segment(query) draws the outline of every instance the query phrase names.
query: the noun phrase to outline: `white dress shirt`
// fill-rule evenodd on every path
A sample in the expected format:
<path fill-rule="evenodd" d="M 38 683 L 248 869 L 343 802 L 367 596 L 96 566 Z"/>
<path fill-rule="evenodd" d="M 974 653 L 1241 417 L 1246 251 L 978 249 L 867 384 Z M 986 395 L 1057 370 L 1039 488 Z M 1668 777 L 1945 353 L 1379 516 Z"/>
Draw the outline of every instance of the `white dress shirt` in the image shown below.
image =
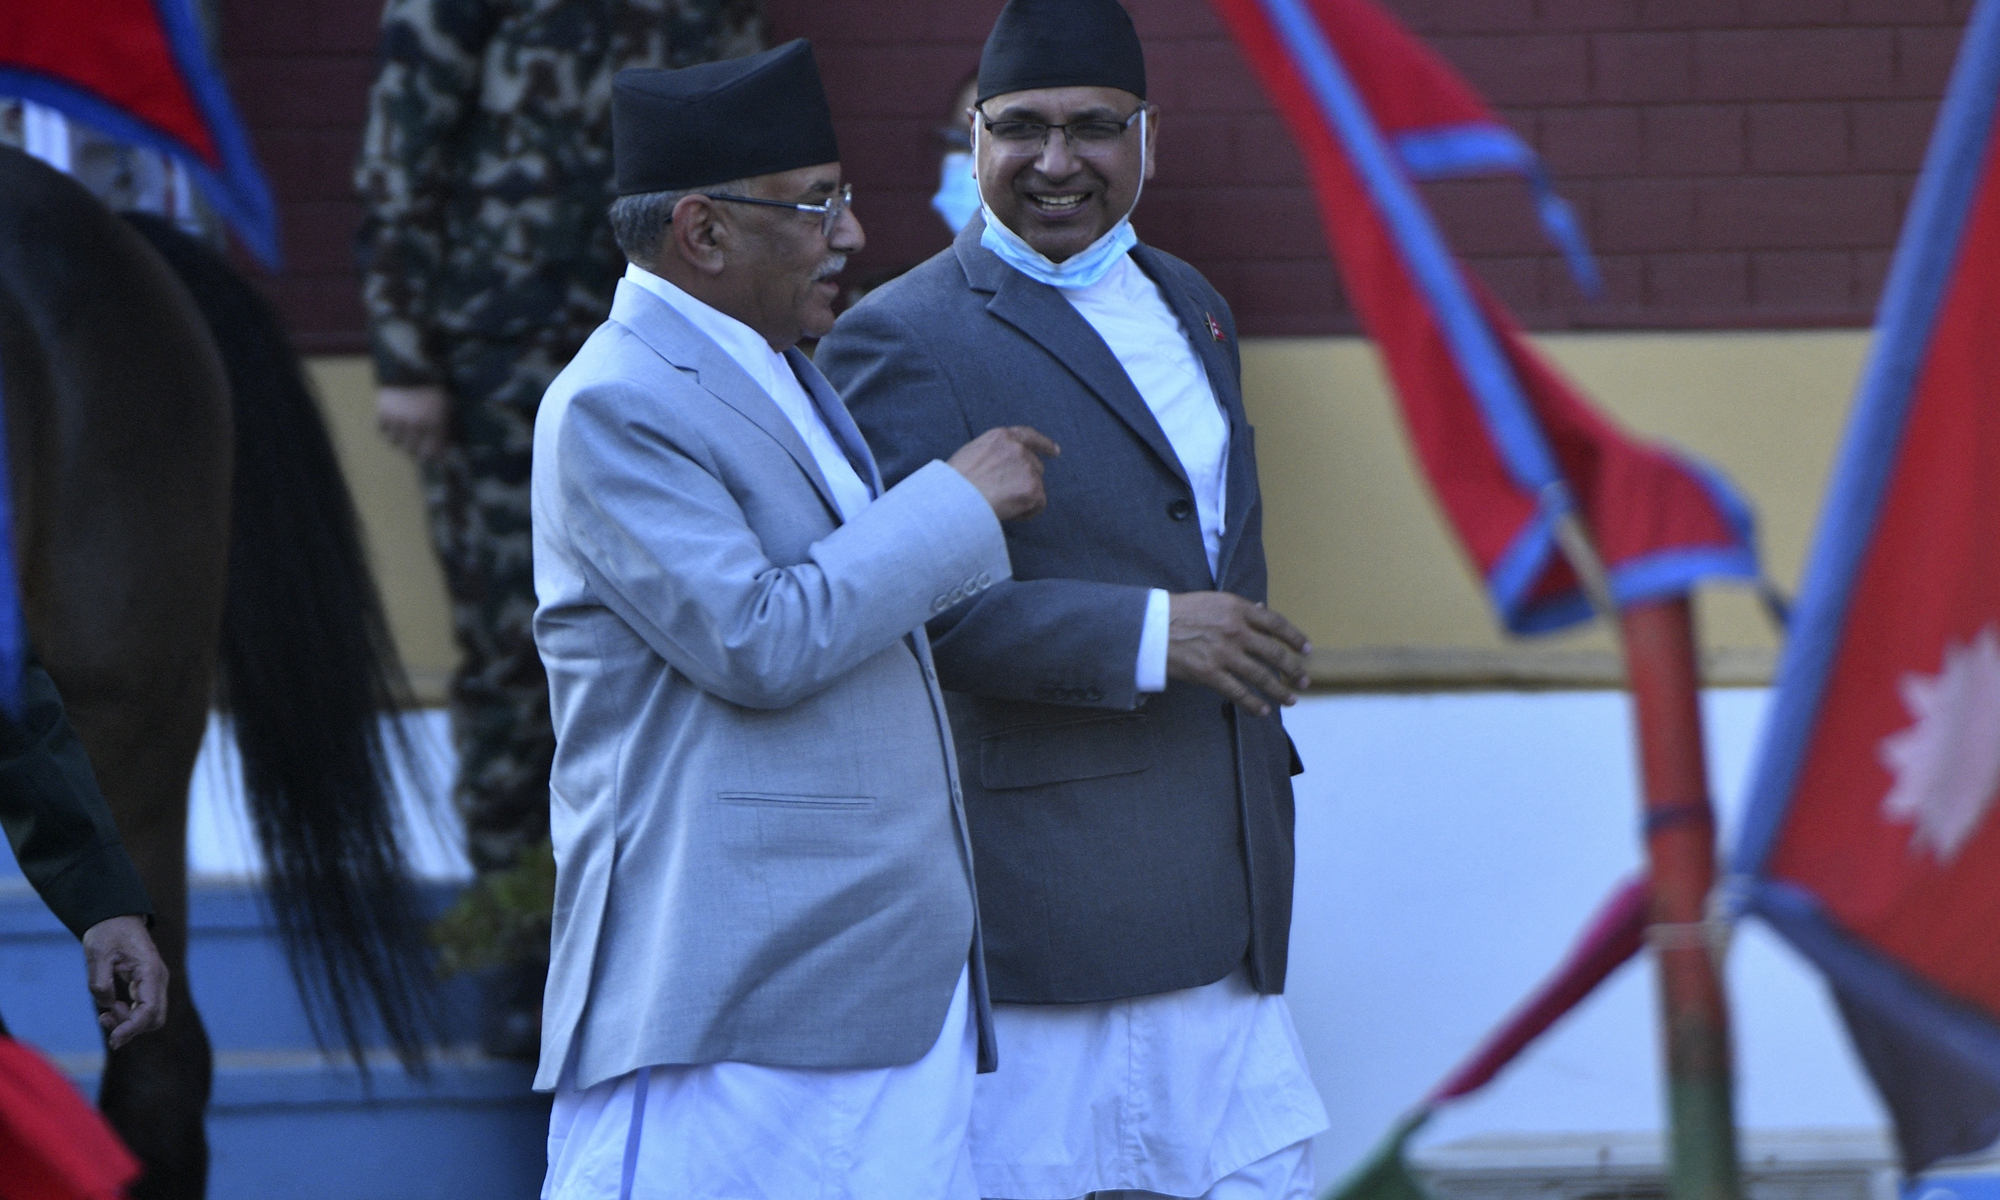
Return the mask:
<path fill-rule="evenodd" d="M 704 303 L 671 282 L 631 263 L 624 277 L 666 302 L 715 342 L 771 397 L 800 435 L 830 487 L 844 519 L 851 519 L 874 498 L 831 432 L 815 404 L 783 355 L 771 349 L 763 337 L 744 323 Z"/>
<path fill-rule="evenodd" d="M 1155 284 L 1127 254 L 1100 281 L 1088 287 L 1061 290 L 1061 294 L 1106 342 L 1159 424 L 1190 482 L 1211 576 L 1218 570 L 1220 543 L 1226 531 L 1227 464 L 1231 437 L 1228 422 L 1186 331 Z M 1168 592 L 1154 588 L 1149 594 L 1136 668 L 1138 691 L 1157 692 L 1165 690 L 1168 623 Z"/>

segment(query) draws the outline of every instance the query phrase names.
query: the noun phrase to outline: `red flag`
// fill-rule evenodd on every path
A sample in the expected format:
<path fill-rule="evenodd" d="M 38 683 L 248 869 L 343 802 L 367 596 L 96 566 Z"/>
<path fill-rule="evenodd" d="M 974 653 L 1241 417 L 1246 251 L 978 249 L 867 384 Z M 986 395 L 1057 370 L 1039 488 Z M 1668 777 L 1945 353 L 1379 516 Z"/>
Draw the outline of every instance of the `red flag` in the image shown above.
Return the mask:
<path fill-rule="evenodd" d="M 1522 174 L 1538 186 L 1543 222 L 1590 286 L 1592 279 L 1569 210 L 1550 192 L 1539 160 L 1444 63 L 1368 0 L 1214 0 L 1304 153 L 1321 211 L 1355 307 L 1386 361 L 1418 459 L 1509 630 L 1521 634 L 1555 629 L 1589 617 L 1590 607 L 1557 545 L 1558 528 L 1579 509 L 1608 570 L 1612 598 L 1621 605 L 1681 594 L 1705 576 L 1758 577 L 1748 509 L 1719 476 L 1699 463 L 1631 440 L 1597 413 L 1534 351 L 1502 308 L 1471 280 L 1451 254 L 1414 189 L 1413 180 L 1506 170 Z"/>
<path fill-rule="evenodd" d="M 116 1200 L 124 1195 L 124 1186 L 139 1176 L 140 1166 L 109 1126 L 60 1073 L 30 1048 L 10 1038 L 0 1037 L 0 1200 Z"/>
<path fill-rule="evenodd" d="M 1990 1145 L 2000 1132 L 2000 824 L 1991 818 L 2000 780 L 2000 341 L 1993 334 L 2000 295 L 2000 0 L 1982 0 L 1973 14 L 1885 291 L 1875 344 L 1836 469 L 1780 671 L 1736 864 L 1752 880 L 1748 902 L 1828 973 L 1862 1057 L 1892 1110 L 1907 1169 Z"/>
<path fill-rule="evenodd" d="M 0 95 L 17 96 L 53 108 L 111 138 L 156 149 L 180 161 L 261 259 L 274 267 L 278 259 L 275 207 L 220 76 L 208 56 L 203 33 L 188 0 L 92 0 L 87 17 L 77 5 L 45 1 L 0 4 Z"/>

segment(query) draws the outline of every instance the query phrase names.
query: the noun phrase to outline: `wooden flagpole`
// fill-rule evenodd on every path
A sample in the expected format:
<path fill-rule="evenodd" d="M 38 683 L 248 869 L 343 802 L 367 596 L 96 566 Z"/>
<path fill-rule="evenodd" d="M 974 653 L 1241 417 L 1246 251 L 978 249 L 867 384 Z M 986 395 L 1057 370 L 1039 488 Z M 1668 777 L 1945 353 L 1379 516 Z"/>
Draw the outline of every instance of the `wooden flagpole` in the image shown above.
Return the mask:
<path fill-rule="evenodd" d="M 1633 705 L 1640 756 L 1644 822 L 1651 888 L 1649 937 L 1658 961 L 1670 1136 L 1670 1194 L 1673 1200 L 1741 1200 L 1741 1189 L 1733 1110 L 1732 1058 L 1726 1004 L 1716 951 L 1719 926 L 1709 922 L 1708 904 L 1715 882 L 1715 825 L 1709 793 L 1699 702 L 1699 663 L 1688 596 L 1634 605 L 1616 614 L 1605 570 L 1574 507 L 1557 517 L 1557 540 L 1596 609 L 1617 618 Z"/>

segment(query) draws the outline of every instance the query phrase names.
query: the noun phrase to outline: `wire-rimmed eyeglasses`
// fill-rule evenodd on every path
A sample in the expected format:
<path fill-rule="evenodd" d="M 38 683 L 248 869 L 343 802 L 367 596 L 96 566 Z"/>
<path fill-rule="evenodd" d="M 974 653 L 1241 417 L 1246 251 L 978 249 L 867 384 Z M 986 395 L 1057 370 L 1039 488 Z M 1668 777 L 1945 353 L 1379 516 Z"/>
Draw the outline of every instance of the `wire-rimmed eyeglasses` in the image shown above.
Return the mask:
<path fill-rule="evenodd" d="M 1011 119 L 991 120 L 975 109 L 985 131 L 992 137 L 997 151 L 1004 157 L 1030 157 L 1042 152 L 1052 131 L 1061 130 L 1071 153 L 1087 158 L 1104 156 L 1114 152 L 1128 129 L 1146 111 L 1143 105 L 1121 121 L 1098 118 L 1059 123 Z"/>
<path fill-rule="evenodd" d="M 830 239 L 834 229 L 851 204 L 852 185 L 844 185 L 822 204 L 809 204 L 719 193 L 702 193 L 711 199 L 790 209 L 820 216 L 822 236 Z"/>

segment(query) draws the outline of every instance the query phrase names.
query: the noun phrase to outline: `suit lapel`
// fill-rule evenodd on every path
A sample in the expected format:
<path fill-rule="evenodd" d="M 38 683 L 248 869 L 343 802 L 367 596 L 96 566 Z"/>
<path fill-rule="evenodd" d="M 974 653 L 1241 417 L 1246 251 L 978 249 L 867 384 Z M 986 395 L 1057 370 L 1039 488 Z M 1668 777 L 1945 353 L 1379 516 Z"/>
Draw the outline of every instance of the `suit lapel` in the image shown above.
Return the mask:
<path fill-rule="evenodd" d="M 694 373 L 699 384 L 779 443 L 807 476 L 837 524 L 842 518 L 830 487 L 795 427 L 773 400 L 721 347 L 657 296 L 625 280 L 618 281 L 610 318 L 626 327 L 670 364 Z"/>
<path fill-rule="evenodd" d="M 1081 381 L 1137 435 L 1185 484 L 1187 475 L 1156 420 L 1114 354 L 1084 318 L 1055 289 L 1015 271 L 977 243 L 981 222 L 975 219 L 959 236 L 955 249 L 974 289 L 993 292 L 986 309 L 1037 343 Z"/>
<path fill-rule="evenodd" d="M 857 474 L 868 487 L 872 497 L 879 497 L 883 489 L 877 466 L 863 436 L 830 383 L 803 352 L 793 347 L 784 355 L 836 441 L 841 447 Z"/>

